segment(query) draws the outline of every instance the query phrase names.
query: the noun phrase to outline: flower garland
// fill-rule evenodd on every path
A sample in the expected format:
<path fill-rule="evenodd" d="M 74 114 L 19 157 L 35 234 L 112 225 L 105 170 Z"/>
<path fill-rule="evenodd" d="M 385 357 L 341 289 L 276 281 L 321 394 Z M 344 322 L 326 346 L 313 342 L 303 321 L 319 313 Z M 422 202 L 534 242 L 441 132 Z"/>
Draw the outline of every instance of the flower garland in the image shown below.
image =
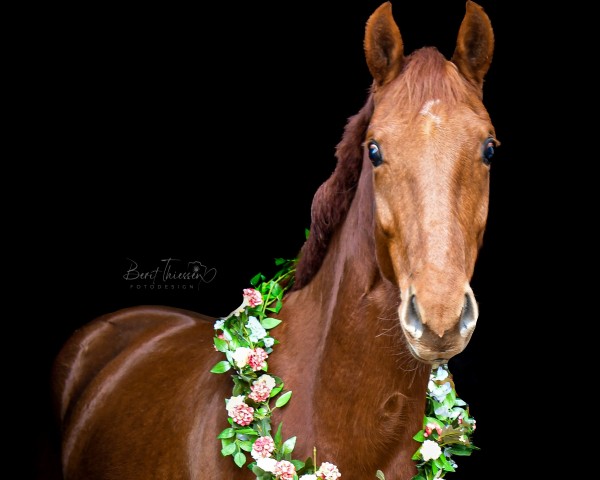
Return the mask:
<path fill-rule="evenodd" d="M 457 396 L 452 376 L 446 364 L 431 370 L 426 397 L 426 409 L 422 429 L 412 438 L 422 444 L 411 458 L 417 462 L 417 475 L 411 480 L 431 480 L 443 478 L 447 472 L 454 472 L 458 466 L 451 456 L 469 456 L 473 450 L 480 449 L 471 442 L 471 438 L 476 426 L 476 421 L 469 413 L 468 405 Z"/>
<path fill-rule="evenodd" d="M 249 452 L 253 460 L 248 466 L 259 480 L 336 480 L 342 476 L 337 467 L 329 462 L 323 462 L 317 469 L 316 448 L 311 457 L 304 461 L 292 458 L 296 436 L 283 440 L 281 422 L 273 434 L 271 424 L 271 417 L 275 409 L 285 406 L 291 399 L 292 391 L 284 391 L 284 380 L 268 372 L 267 360 L 278 341 L 269 332 L 282 322 L 270 315 L 280 312 L 284 294 L 293 284 L 297 260 L 275 259 L 280 269 L 269 282 L 260 273 L 251 279 L 252 288 L 243 289 L 243 303 L 227 316 L 215 321 L 214 349 L 225 354 L 226 359 L 217 363 L 210 372 L 220 374 L 234 369 L 232 396 L 225 401 L 230 426 L 217 435 L 222 444 L 221 452 L 223 456 L 232 456 L 235 464 L 241 468 L 248 460 L 245 452 Z M 478 449 L 469 441 L 475 428 L 475 420 L 470 416 L 465 402 L 458 398 L 446 364 L 431 372 L 426 399 L 426 410 L 422 429 L 412 438 L 421 444 L 411 459 L 417 462 L 418 473 L 412 480 L 436 480 L 457 469 L 452 455 L 470 455 L 472 450 Z M 384 474 L 378 470 L 375 477 L 385 480 Z"/>

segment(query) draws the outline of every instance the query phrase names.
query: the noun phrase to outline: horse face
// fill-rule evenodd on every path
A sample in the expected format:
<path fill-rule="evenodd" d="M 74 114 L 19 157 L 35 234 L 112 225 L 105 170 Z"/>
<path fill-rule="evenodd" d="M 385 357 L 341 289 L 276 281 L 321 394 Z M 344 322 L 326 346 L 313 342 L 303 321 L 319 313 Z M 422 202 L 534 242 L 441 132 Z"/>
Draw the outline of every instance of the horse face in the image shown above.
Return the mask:
<path fill-rule="evenodd" d="M 417 359 L 432 364 L 446 362 L 465 348 L 474 330 L 478 316 L 478 306 L 469 284 L 485 228 L 488 210 L 490 161 L 496 144 L 493 127 L 481 99 L 483 78 L 489 67 L 493 50 L 493 35 L 489 19 L 478 5 L 468 1 L 466 15 L 460 27 L 456 50 L 450 62 L 433 48 L 420 49 L 405 59 L 400 33 L 393 19 L 389 3 L 382 5 L 368 20 L 365 42 L 367 63 L 374 79 L 373 90 L 374 110 L 365 141 L 365 158 L 373 164 L 373 185 L 375 197 L 375 232 L 378 263 L 384 275 L 398 286 L 401 292 L 399 320 L 412 353 Z"/>

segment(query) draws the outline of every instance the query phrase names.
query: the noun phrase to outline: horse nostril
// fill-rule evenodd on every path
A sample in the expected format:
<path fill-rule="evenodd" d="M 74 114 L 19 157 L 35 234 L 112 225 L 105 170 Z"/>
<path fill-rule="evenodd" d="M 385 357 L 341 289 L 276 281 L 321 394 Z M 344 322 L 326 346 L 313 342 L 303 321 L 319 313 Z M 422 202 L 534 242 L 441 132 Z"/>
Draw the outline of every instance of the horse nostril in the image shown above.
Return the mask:
<path fill-rule="evenodd" d="M 468 336 L 472 331 L 475 327 L 477 320 L 478 314 L 478 310 L 476 302 L 472 293 L 470 291 L 465 294 L 465 300 L 463 308 L 461 313 L 460 324 L 460 335 L 464 337 Z"/>
<path fill-rule="evenodd" d="M 414 337 L 418 339 L 422 336 L 424 328 L 423 324 L 421 320 L 421 316 L 417 304 L 415 295 L 412 295 L 407 309 L 406 322 L 405 326 L 407 331 Z"/>

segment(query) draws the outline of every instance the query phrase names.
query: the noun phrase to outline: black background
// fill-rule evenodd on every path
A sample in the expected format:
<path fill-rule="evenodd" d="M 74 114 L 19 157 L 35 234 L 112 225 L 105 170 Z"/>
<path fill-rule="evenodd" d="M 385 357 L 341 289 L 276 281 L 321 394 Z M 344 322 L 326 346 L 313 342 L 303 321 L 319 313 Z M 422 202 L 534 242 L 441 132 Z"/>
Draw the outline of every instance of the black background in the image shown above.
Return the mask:
<path fill-rule="evenodd" d="M 27 361 L 23 363 L 19 403 L 28 409 L 20 430 L 29 459 L 17 466 L 26 479 L 32 469 L 36 479 L 51 478 L 45 469 L 51 451 L 44 447 L 51 432 L 49 370 L 58 349 L 72 331 L 100 314 L 140 303 L 171 305 L 219 317 L 239 305 L 241 291 L 256 272 L 272 273 L 274 257 L 295 257 L 309 225 L 312 195 L 335 167 L 334 150 L 347 119 L 362 107 L 371 81 L 363 53 L 364 25 L 380 1 L 356 2 L 248 3 L 182 7 L 97 7 L 52 14 L 60 19 L 49 25 L 33 59 L 36 121 L 43 131 L 34 139 L 44 160 L 29 188 L 37 195 L 35 206 L 24 215 L 30 233 L 23 249 L 20 285 L 31 300 L 20 306 L 19 339 L 27 338 Z M 489 221 L 472 285 L 480 307 L 480 320 L 470 345 L 450 363 L 460 396 L 468 402 L 479 426 L 474 438 L 481 451 L 459 461 L 459 471 L 449 477 L 466 480 L 500 468 L 510 456 L 521 414 L 535 408 L 535 397 L 525 387 L 530 372 L 522 366 L 533 362 L 537 355 L 526 332 L 537 320 L 520 302 L 531 293 L 526 282 L 537 282 L 533 254 L 541 233 L 537 230 L 541 200 L 530 194 L 532 136 L 530 112 L 535 108 L 539 71 L 527 59 L 537 56 L 539 40 L 526 16 L 515 14 L 514 2 L 480 1 L 493 23 L 496 39 L 494 59 L 484 86 L 484 99 L 501 143 L 492 167 Z M 450 57 L 465 9 L 464 0 L 397 1 L 392 6 L 407 52 L 431 44 Z M 123 278 L 132 258 L 143 268 L 155 268 L 168 257 L 201 263 L 218 271 L 214 279 L 197 290 L 136 290 Z"/>

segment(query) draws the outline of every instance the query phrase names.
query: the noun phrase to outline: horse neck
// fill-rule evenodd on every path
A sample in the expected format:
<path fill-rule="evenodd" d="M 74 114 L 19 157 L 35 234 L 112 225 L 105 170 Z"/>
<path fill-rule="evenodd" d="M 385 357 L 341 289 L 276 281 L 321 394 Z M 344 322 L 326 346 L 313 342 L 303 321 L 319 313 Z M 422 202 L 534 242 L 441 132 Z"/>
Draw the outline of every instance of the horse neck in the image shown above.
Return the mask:
<path fill-rule="evenodd" d="M 295 388 L 296 405 L 302 405 L 301 419 L 312 418 L 314 432 L 319 436 L 321 445 L 327 444 L 328 435 L 339 430 L 339 423 L 351 418 L 356 426 L 389 438 L 393 438 L 400 446 L 404 441 L 410 449 L 411 436 L 420 429 L 429 367 L 419 363 L 410 355 L 400 327 L 397 312 L 400 300 L 399 288 L 382 277 L 375 256 L 372 175 L 370 165 L 364 165 L 354 199 L 345 219 L 332 238 L 323 262 L 317 274 L 306 286 L 288 294 L 281 312 L 285 327 L 275 336 L 282 342 L 280 361 L 274 371 L 282 372 L 288 388 Z M 383 464 L 394 449 L 377 456 L 366 439 L 364 445 L 353 443 L 352 451 L 364 450 L 358 457 L 367 463 L 370 457 L 374 463 Z M 398 438 L 398 431 L 413 432 L 402 439 Z M 331 441 L 339 445 L 339 438 Z"/>

